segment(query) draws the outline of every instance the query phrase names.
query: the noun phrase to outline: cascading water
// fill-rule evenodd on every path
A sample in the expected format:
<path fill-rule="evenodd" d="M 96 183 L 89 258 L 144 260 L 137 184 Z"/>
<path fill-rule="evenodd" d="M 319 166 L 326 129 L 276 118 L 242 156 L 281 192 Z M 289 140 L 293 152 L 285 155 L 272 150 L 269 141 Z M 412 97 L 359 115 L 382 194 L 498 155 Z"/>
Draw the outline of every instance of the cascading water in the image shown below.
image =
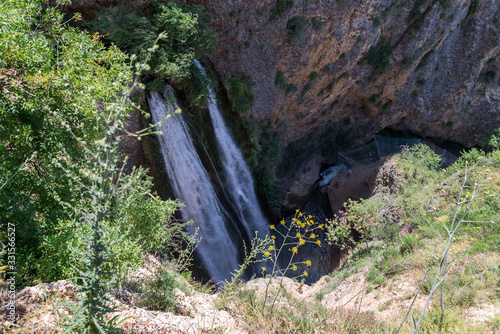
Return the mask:
<path fill-rule="evenodd" d="M 219 156 L 223 164 L 225 180 L 224 185 L 237 209 L 239 217 L 243 224 L 249 239 L 253 239 L 257 230 L 260 239 L 269 234 L 269 226 L 261 208 L 255 192 L 252 176 L 239 149 L 232 138 L 228 129 L 225 124 L 216 101 L 216 96 L 209 83 L 207 87 L 209 95 L 208 98 L 208 107 L 214 130 L 218 148 Z M 199 61 L 195 59 L 194 63 L 206 79 L 206 73 Z"/>
<path fill-rule="evenodd" d="M 230 236 L 226 212 L 218 199 L 207 172 L 203 166 L 196 151 L 187 126 L 181 115 L 175 113 L 177 107 L 172 87 L 168 86 L 165 93 L 171 97 L 164 100 L 158 93 L 153 91 L 148 99 L 154 123 L 158 123 L 168 115 L 173 115 L 168 119 L 163 121 L 161 125 L 156 128 L 164 134 L 159 139 L 167 174 L 171 181 L 173 190 L 176 197 L 187 205 L 182 212 L 184 221 L 193 220 L 195 225 L 190 225 L 190 233 L 193 234 L 197 228 L 201 240 L 198 246 L 198 252 L 205 267 L 210 276 L 218 283 L 231 278 L 231 274 L 238 266 L 238 247 Z"/>

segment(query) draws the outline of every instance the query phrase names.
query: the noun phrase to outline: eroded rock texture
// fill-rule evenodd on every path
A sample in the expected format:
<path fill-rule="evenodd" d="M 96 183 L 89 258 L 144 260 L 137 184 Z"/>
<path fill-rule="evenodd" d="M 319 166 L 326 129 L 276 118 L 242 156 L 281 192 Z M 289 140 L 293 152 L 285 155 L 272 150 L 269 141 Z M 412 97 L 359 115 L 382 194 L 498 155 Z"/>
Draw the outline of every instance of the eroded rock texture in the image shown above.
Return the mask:
<path fill-rule="evenodd" d="M 325 129 L 342 120 L 350 127 L 361 128 L 366 135 L 385 127 L 412 131 L 419 134 L 457 141 L 469 146 L 476 144 L 485 133 L 500 125 L 500 21 L 500 3 L 496 0 L 453 0 L 425 1 L 295 0 L 291 8 L 286 7 L 286 1 L 267 0 L 258 2 L 206 0 L 204 4 L 213 17 L 213 27 L 220 32 L 221 39 L 217 53 L 210 58 L 221 75 L 226 79 L 236 74 L 251 81 L 257 99 L 252 109 L 255 120 L 270 119 L 285 145 L 318 129 Z M 278 2 L 285 4 L 275 18 L 271 19 L 272 12 L 276 10 Z M 291 19 L 301 15 L 306 21 L 298 19 Z"/>
<path fill-rule="evenodd" d="M 315 153 L 316 167 L 335 163 L 335 153 L 364 139 L 384 128 L 409 131 L 421 136 L 454 141 L 471 147 L 500 125 L 500 0 L 266 0 L 256 1 L 234 0 L 188 0 L 189 3 L 202 4 L 212 16 L 212 28 L 219 33 L 220 39 L 216 53 L 208 57 L 223 80 L 237 76 L 251 83 L 255 97 L 249 121 L 258 125 L 268 122 L 279 135 L 280 145 L 285 149 L 277 172 L 285 209 L 303 205 L 315 181 L 310 171 L 305 179 L 300 170 Z M 74 0 L 71 10 L 84 12 L 90 17 L 96 2 L 88 0 Z M 125 3 L 132 9 L 151 4 L 144 0 L 129 0 Z M 99 4 L 111 6 L 117 1 L 99 0 Z"/>

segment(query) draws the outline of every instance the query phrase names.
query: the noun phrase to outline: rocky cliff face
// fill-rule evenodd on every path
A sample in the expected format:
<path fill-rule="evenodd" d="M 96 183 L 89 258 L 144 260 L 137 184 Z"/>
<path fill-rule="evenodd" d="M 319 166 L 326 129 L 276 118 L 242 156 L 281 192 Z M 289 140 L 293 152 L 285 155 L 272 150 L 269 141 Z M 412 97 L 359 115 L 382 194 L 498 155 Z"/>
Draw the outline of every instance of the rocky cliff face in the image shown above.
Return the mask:
<path fill-rule="evenodd" d="M 212 26 L 221 36 L 217 52 L 209 57 L 220 77 L 225 80 L 235 76 L 246 79 L 252 86 L 255 97 L 250 118 L 257 125 L 266 120 L 278 134 L 282 147 L 287 149 L 281 165 L 285 171 L 279 174 L 285 209 L 301 206 L 312 189 L 320 165 L 334 163 L 332 157 L 341 144 L 348 146 L 384 128 L 410 131 L 419 135 L 455 141 L 471 147 L 500 124 L 500 4 L 498 0 L 265 0 L 255 2 L 240 0 L 188 0 L 188 2 L 203 5 L 212 16 Z M 89 0 L 75 0 L 71 10 L 91 13 L 94 2 Z M 148 4 L 143 0 L 130 0 L 126 3 L 132 8 Z M 315 168 L 306 165 L 314 153 Z M 304 177 L 310 181 L 304 186 Z M 306 178 L 302 170 L 309 171 Z M 101 0 L 104 5 L 111 1 Z"/>
<path fill-rule="evenodd" d="M 218 52 L 210 58 L 221 75 L 226 78 L 236 75 L 248 78 L 257 98 L 252 109 L 255 120 L 270 119 L 285 145 L 314 131 L 327 128 L 341 121 L 368 134 L 386 127 L 414 132 L 423 136 L 439 137 L 472 146 L 493 128 L 500 126 L 500 21 L 500 4 L 494 0 L 442 0 L 438 1 L 418 0 L 402 1 L 324 0 L 266 1 L 252 2 L 240 0 L 227 1 L 205 0 L 204 5 L 213 16 L 213 26 L 221 36 Z"/>

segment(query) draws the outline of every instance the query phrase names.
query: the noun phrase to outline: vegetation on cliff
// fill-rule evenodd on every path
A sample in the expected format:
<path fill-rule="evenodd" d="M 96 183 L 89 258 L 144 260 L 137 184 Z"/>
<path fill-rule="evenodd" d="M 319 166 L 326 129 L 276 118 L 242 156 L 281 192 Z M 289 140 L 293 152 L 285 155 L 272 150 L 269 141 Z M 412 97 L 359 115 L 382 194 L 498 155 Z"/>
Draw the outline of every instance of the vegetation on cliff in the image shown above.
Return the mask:
<path fill-rule="evenodd" d="M 203 12 L 201 6 L 172 2 L 163 3 L 158 1 L 154 1 L 142 11 L 138 9 L 134 13 L 130 13 L 126 7 L 122 5 L 119 10 L 106 8 L 101 11 L 97 20 L 92 23 L 93 28 L 106 35 L 106 39 L 113 42 L 122 50 L 130 54 L 135 54 L 142 63 L 149 54 L 148 50 L 153 44 L 160 33 L 165 33 L 165 37 L 157 43 L 158 50 L 152 55 L 148 65 L 151 69 L 149 72 L 158 76 L 163 80 L 170 77 L 181 79 L 190 75 L 189 68 L 191 67 L 193 58 L 198 58 L 207 53 L 214 51 L 217 36 L 208 26 L 211 18 Z"/>
<path fill-rule="evenodd" d="M 169 65 L 152 68 L 163 75 L 183 77 L 187 68 L 186 58 L 210 48 L 206 42 L 212 37 L 198 30 L 203 27 L 181 4 L 159 5 L 149 24 L 141 19 L 139 32 L 151 43 L 138 51 L 139 62 L 135 63 L 115 46 L 103 47 L 99 33 L 91 36 L 69 26 L 59 11 L 44 1 L 7 1 L 0 5 L 0 81 L 3 85 L 0 100 L 0 194 L 1 243 L 11 242 L 7 227 L 15 229 L 15 251 L 2 249 L 2 264 L 15 259 L 11 267 L 1 266 L 2 276 L 9 270 L 6 279 L 14 277 L 17 288 L 72 277 L 83 296 L 69 312 L 73 319 L 65 323 L 72 331 L 111 332 L 119 323 L 108 321 L 107 314 L 113 310 L 106 292 L 122 283 L 139 296 L 134 306 L 176 311 L 176 288 L 188 289 L 177 271 L 185 270 L 185 265 L 165 269 L 146 284 L 135 286 L 123 279 L 125 271 L 143 264 L 141 254 L 156 250 L 167 266 L 179 260 L 185 224 L 176 222 L 171 217 L 180 204 L 176 201 L 163 201 L 151 193 L 151 180 L 144 169 L 136 169 L 129 175 L 123 175 L 124 159 L 117 150 L 120 137 L 127 133 L 124 120 L 135 107 L 131 98 L 132 91 L 142 87 L 136 80 L 139 74 L 150 69 L 147 60 Z M 321 245 L 315 234 L 317 229 L 328 228 L 330 242 L 349 247 L 348 263 L 343 270 L 332 274 L 307 302 L 293 296 L 293 292 L 308 289 L 301 283 L 295 284 L 282 276 L 273 281 L 265 271 L 275 275 L 280 271 L 262 270 L 266 291 L 260 294 L 246 288 L 236 280 L 226 285 L 219 297 L 219 307 L 242 316 L 251 331 L 286 333 L 292 328 L 298 332 L 393 332 L 403 323 L 402 331 L 411 332 L 418 323 L 422 332 L 481 331 L 498 329 L 500 321 L 493 317 L 480 324 L 464 321 L 462 315 L 475 306 L 490 304 L 497 309 L 500 295 L 500 227 L 499 223 L 500 151 L 484 152 L 473 149 L 446 170 L 439 169 L 439 158 L 424 148 L 406 149 L 391 161 L 397 169 L 400 183 L 392 192 L 382 190 L 372 198 L 347 204 L 345 212 L 324 226 L 300 215 L 293 222 L 303 230 L 294 231 L 293 242 L 279 247 L 268 239 L 267 249 L 260 249 L 264 259 L 277 260 L 271 256 L 277 250 L 296 254 L 307 241 Z M 378 292 L 383 295 L 410 273 L 416 277 L 406 294 L 386 300 L 378 309 L 381 314 L 397 301 L 404 305 L 394 318 L 382 320 L 372 313 L 364 313 L 362 298 Z M 367 268 L 361 289 L 338 304 L 335 289 L 362 266 Z M 259 163 L 275 166 L 280 152 L 275 133 L 263 131 L 261 146 L 273 148 Z M 245 106 L 253 100 L 251 90 L 243 82 L 232 81 L 235 102 Z M 372 58 L 381 71 L 391 50 L 382 47 Z M 274 173 L 262 173 L 268 194 L 276 186 Z M 275 78 L 277 87 L 294 91 L 279 70 Z M 165 26 L 163 20 L 181 23 L 181 33 L 196 29 L 188 36 L 173 33 L 178 26 Z M 165 29 L 181 40 L 165 38 L 158 42 L 156 33 Z M 286 271 L 298 272 L 297 264 L 290 260 Z M 301 18 L 290 32 L 300 32 Z M 396 220 L 386 213 L 390 210 L 399 212 Z M 301 279 L 309 274 L 302 269 L 296 278 Z M 497 145 L 494 133 L 489 145 Z M 185 42 L 194 49 L 178 47 Z M 133 38 L 120 36 L 117 42 Z M 133 52 L 133 45 L 129 45 L 127 51 Z M 311 262 L 300 263 L 307 268 Z"/>
<path fill-rule="evenodd" d="M 253 332 L 287 333 L 291 327 L 305 333 L 351 332 L 378 333 L 494 332 L 500 327 L 500 247 L 499 202 L 497 198 L 500 188 L 500 150 L 487 153 L 477 150 L 468 151 L 453 165 L 445 169 L 439 168 L 441 158 L 424 145 L 407 149 L 386 162 L 379 174 L 380 181 L 373 196 L 364 200 L 346 203 L 344 212 L 326 225 L 329 241 L 337 244 L 346 251 L 346 263 L 342 269 L 322 278 L 312 287 L 304 286 L 299 277 L 295 284 L 282 278 L 272 279 L 273 273 L 255 281 L 237 286 L 232 285 L 220 295 L 222 308 L 243 315 Z M 280 250 L 294 254 L 301 251 L 301 242 Z M 305 241 L 316 237 L 315 232 L 307 232 L 297 237 Z M 266 251 L 263 256 L 272 256 L 272 252 Z"/>
<path fill-rule="evenodd" d="M 9 241 L 9 249 L 2 248 L 2 262 L 9 265 L 1 270 L 17 289 L 27 285 L 74 277 L 87 297 L 82 301 L 85 317 L 98 314 L 108 306 L 102 297 L 106 287 L 117 282 L 125 271 L 143 264 L 141 254 L 155 250 L 168 257 L 170 251 L 178 251 L 179 242 L 186 235 L 183 229 L 185 224 L 172 221 L 173 214 L 180 205 L 177 201 L 163 201 L 151 192 L 152 181 L 144 169 L 137 168 L 129 175 L 122 174 L 126 161 L 117 148 L 121 137 L 126 134 L 125 121 L 131 111 L 136 107 L 130 99 L 132 89 L 141 88 L 137 83 L 137 76 L 146 66 L 137 62 L 134 70 L 127 56 L 114 46 L 104 47 L 98 34 L 90 35 L 69 26 L 56 6 L 52 7 L 45 0 L 35 1 L 7 1 L 1 5 L 0 71 L 3 93 L 0 97 L 0 217 L 2 225 L 1 240 L 5 246 Z"/>

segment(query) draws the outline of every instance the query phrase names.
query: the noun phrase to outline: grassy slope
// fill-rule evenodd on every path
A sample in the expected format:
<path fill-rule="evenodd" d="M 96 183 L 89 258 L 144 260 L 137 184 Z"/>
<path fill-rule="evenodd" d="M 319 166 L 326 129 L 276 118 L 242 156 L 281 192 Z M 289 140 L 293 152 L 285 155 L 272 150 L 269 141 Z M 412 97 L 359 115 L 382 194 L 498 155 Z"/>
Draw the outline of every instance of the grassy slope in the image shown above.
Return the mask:
<path fill-rule="evenodd" d="M 400 180 L 395 193 L 387 192 L 356 204 L 356 218 L 364 215 L 375 218 L 365 221 L 372 240 L 382 239 L 383 243 L 366 250 L 358 249 L 342 270 L 321 279 L 315 287 L 283 286 L 283 299 L 272 308 L 262 305 L 263 292 L 255 287 L 266 282 L 252 284 L 252 290 L 227 291 L 220 295 L 221 307 L 232 311 L 244 317 L 251 332 L 282 333 L 296 332 L 305 333 L 393 333 L 398 328 L 409 308 L 417 291 L 421 288 L 401 332 L 413 332 L 412 313 L 417 321 L 429 295 L 439 263 L 445 248 L 457 203 L 471 204 L 466 214 L 462 205 L 453 224 L 462 223 L 450 240 L 448 256 L 449 265 L 442 289 L 438 286 L 424 315 L 419 333 L 438 333 L 441 316 L 440 301 L 442 292 L 444 306 L 443 333 L 483 333 L 499 331 L 500 322 L 500 213 L 498 197 L 500 193 L 500 150 L 487 154 L 473 150 L 446 170 L 435 168 L 436 157 L 426 150 L 408 150 L 385 163 L 396 165 Z M 383 229 L 384 234 L 379 232 L 384 224 L 389 224 L 381 214 L 387 207 L 398 208 L 403 219 L 391 229 Z M 277 285 L 268 291 L 268 295 L 279 289 Z M 408 233 L 404 232 L 406 223 Z"/>

